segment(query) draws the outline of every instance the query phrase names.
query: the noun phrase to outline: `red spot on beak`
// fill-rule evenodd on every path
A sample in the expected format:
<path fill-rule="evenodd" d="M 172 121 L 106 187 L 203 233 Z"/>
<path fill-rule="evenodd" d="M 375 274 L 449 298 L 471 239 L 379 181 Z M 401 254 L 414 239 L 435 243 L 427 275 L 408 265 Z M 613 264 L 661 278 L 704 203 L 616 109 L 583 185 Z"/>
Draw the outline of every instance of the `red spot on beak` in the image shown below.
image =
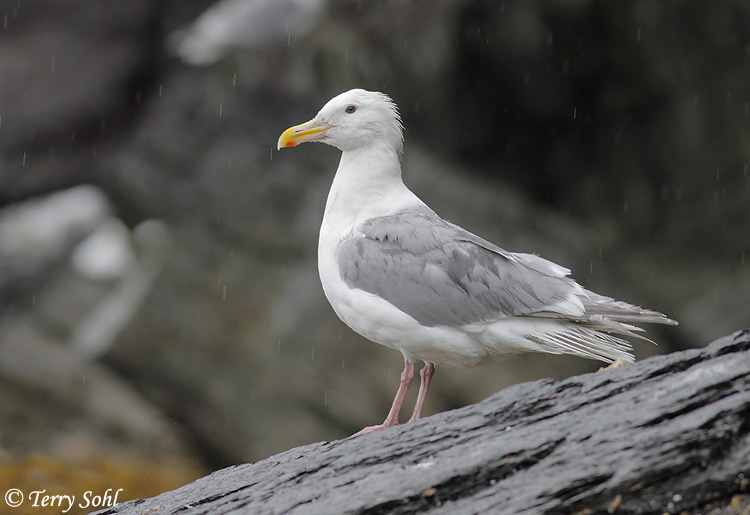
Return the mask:
<path fill-rule="evenodd" d="M 294 147 L 298 144 L 294 141 L 290 141 L 292 140 L 285 142 L 285 147 Z"/>

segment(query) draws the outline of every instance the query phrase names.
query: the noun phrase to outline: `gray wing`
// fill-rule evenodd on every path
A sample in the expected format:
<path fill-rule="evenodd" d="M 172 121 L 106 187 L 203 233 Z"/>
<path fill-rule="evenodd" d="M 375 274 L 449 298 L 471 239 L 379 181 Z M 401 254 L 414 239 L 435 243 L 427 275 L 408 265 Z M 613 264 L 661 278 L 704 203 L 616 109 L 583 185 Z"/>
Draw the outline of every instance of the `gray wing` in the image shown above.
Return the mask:
<path fill-rule="evenodd" d="M 461 228 L 442 219 L 425 205 L 386 216 L 370 219 L 362 224 L 355 235 L 342 242 L 336 255 L 341 276 L 350 287 L 364 290 L 382 297 L 426 326 L 444 325 L 455 326 L 489 321 L 511 316 L 545 316 L 575 318 L 584 315 L 584 307 L 579 297 L 584 291 L 574 280 L 565 277 L 569 270 L 534 255 L 509 253 Z"/>

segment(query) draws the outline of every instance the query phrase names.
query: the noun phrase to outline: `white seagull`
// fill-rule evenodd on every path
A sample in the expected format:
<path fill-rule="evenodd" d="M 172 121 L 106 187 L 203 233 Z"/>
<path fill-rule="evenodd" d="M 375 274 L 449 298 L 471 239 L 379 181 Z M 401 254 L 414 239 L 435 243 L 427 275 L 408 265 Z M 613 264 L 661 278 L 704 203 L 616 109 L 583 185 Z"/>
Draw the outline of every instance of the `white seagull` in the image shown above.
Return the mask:
<path fill-rule="evenodd" d="M 311 121 L 287 129 L 278 139 L 278 149 L 312 141 L 322 142 L 342 150 L 342 156 L 329 193 L 319 236 L 318 259 L 319 274 L 326 297 L 341 320 L 365 338 L 400 351 L 405 362 L 397 394 L 383 424 L 366 427 L 358 435 L 397 425 L 401 406 L 414 376 L 416 360 L 424 361 L 419 392 L 410 422 L 419 419 L 435 366 L 473 366 L 491 358 L 501 358 L 524 352 L 568 354 L 609 362 L 634 360 L 629 343 L 615 334 L 646 339 L 632 332 L 643 330 L 630 324 L 641 322 L 677 325 L 665 315 L 591 292 L 568 277 L 570 270 L 533 254 L 509 252 L 441 218 L 403 184 L 400 160 L 403 144 L 403 129 L 396 105 L 387 95 L 355 88 L 330 100 Z"/>

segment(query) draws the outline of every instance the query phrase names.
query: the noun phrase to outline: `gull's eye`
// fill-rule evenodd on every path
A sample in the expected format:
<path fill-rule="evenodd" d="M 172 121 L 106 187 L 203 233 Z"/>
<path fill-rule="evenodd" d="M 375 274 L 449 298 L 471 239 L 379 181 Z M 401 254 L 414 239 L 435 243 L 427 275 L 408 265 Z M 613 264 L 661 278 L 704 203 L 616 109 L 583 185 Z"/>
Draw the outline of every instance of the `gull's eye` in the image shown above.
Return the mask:
<path fill-rule="evenodd" d="M 352 105 L 351 105 L 347 107 L 346 106 L 345 113 L 350 114 L 354 113 L 356 110 L 357 109 L 356 106 Z"/>

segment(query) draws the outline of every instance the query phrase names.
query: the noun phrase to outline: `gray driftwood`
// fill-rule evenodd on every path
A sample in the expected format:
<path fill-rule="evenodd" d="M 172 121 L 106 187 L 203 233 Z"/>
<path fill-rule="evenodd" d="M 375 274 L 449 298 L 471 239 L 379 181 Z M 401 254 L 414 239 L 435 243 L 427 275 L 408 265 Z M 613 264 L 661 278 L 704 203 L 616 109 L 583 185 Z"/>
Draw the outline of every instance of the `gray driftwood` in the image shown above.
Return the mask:
<path fill-rule="evenodd" d="M 750 329 L 719 339 L 707 347 L 651 358 L 628 366 L 560 381 L 544 380 L 512 386 L 475 405 L 436 415 L 415 423 L 369 435 L 298 447 L 256 463 L 226 468 L 179 489 L 150 499 L 129 501 L 99 513 L 106 514 L 311 513 L 559 513 L 750 513 Z"/>

